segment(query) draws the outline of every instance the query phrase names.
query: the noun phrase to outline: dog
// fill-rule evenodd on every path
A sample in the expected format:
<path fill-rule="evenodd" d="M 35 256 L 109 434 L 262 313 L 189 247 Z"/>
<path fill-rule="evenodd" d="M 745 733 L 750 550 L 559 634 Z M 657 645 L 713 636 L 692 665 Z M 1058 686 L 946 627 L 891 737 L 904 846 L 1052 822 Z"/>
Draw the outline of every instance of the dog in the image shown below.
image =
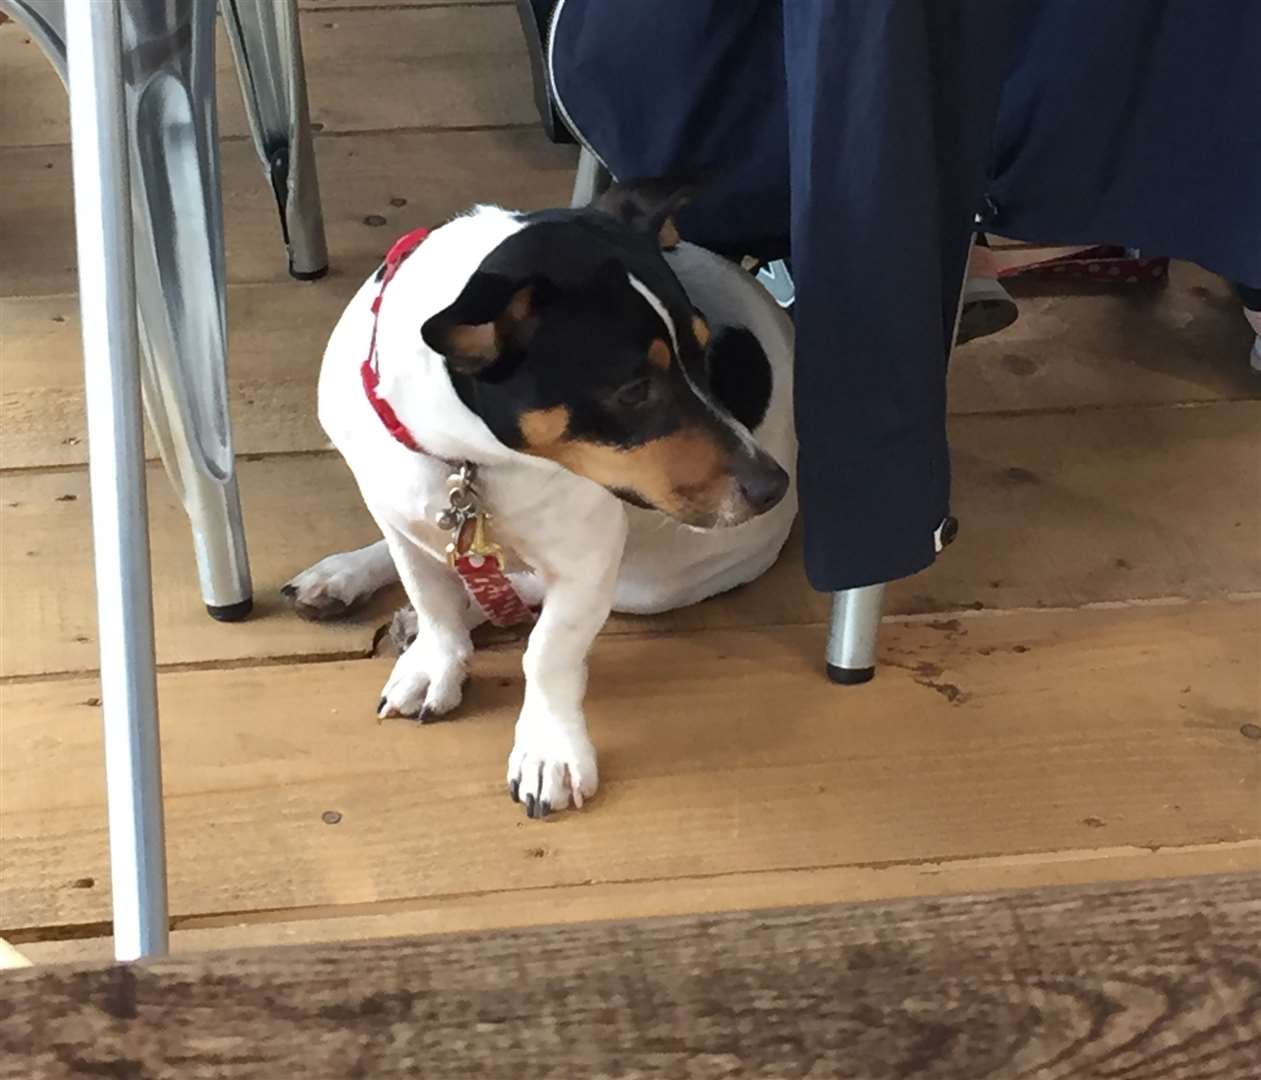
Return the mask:
<path fill-rule="evenodd" d="M 610 612 L 653 613 L 689 605 L 753 580 L 774 564 L 796 516 L 791 323 L 762 287 L 737 264 L 679 240 L 673 217 L 688 195 L 686 187 L 661 182 L 613 187 L 588 208 L 519 213 L 481 205 L 395 252 L 349 303 L 328 342 L 319 382 L 318 411 L 322 427 L 351 470 L 384 540 L 361 550 L 332 555 L 292 579 L 283 590 L 300 614 L 318 618 L 339 615 L 387 585 L 400 580 L 415 613 L 415 634 L 384 685 L 377 715 L 422 719 L 446 715 L 459 705 L 473 649 L 469 631 L 505 612 L 528 619 L 542 605 L 524 653 L 525 692 L 508 766 L 508 791 L 532 819 L 585 803 L 598 789 L 597 761 L 584 716 L 588 652 Z"/>

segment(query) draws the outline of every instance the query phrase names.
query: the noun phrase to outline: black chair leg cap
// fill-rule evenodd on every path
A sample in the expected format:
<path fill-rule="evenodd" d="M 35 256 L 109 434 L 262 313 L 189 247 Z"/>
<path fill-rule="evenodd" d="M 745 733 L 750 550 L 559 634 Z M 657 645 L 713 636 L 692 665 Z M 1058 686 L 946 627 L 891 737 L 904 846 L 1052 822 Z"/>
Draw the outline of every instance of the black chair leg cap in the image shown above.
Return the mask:
<path fill-rule="evenodd" d="M 312 271 L 299 271 L 293 268 L 292 263 L 289 268 L 290 276 L 299 281 L 308 282 L 319 280 L 326 276 L 329 270 L 329 266 L 327 265 Z"/>
<path fill-rule="evenodd" d="M 250 615 L 253 607 L 253 600 L 251 596 L 237 603 L 220 606 L 206 604 L 209 615 L 217 621 L 230 623 L 242 621 Z"/>
<path fill-rule="evenodd" d="M 874 676 L 876 667 L 856 668 L 849 668 L 828 664 L 827 669 L 828 677 L 834 683 L 842 685 L 857 685 L 869 682 Z"/>

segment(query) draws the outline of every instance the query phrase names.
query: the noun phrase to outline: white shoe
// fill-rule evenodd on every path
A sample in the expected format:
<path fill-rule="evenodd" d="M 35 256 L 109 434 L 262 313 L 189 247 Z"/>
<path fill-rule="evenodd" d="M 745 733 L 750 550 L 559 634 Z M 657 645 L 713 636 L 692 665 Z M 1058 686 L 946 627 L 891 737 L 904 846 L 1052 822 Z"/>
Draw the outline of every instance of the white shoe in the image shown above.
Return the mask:
<path fill-rule="evenodd" d="M 1250 354 L 1250 361 L 1252 369 L 1261 374 L 1261 311 L 1255 311 L 1245 308 L 1244 313 L 1256 335 Z"/>

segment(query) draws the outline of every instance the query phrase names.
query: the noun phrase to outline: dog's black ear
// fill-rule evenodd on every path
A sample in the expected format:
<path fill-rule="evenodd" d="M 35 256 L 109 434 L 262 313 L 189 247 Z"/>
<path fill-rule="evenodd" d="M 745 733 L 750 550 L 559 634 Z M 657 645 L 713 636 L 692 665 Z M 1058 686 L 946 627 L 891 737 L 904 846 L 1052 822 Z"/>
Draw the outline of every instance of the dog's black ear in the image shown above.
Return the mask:
<path fill-rule="evenodd" d="M 507 350 L 526 346 L 538 325 L 538 312 L 551 298 L 553 287 L 544 279 L 521 280 L 485 271 L 476 271 L 452 305 L 427 319 L 421 329 L 422 338 L 428 346 L 445 357 L 450 369 L 463 374 L 484 374 Z"/>
<path fill-rule="evenodd" d="M 656 233 L 662 250 L 672 250 L 680 239 L 674 216 L 692 197 L 698 186 L 694 179 L 664 178 L 652 180 L 614 184 L 594 201 L 594 207 L 616 218 L 639 232 Z"/>

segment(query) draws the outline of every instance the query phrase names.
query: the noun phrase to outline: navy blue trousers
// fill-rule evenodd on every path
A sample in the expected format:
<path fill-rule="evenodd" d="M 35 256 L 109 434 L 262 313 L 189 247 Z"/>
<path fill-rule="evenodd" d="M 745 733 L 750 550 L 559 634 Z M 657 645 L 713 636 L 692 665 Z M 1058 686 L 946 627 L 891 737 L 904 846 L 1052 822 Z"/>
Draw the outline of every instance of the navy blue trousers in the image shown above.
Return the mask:
<path fill-rule="evenodd" d="M 807 574 L 815 588 L 830 590 L 889 580 L 923 569 L 934 559 L 933 533 L 949 510 L 949 459 L 945 432 L 947 356 L 975 215 L 995 230 L 1048 243 L 1115 243 L 1197 260 L 1249 286 L 1261 283 L 1261 10 L 1261 0 L 785 0 L 565 0 L 555 31 L 555 84 L 577 130 L 620 179 L 700 173 L 706 184 L 679 222 L 685 237 L 729 254 L 791 255 L 797 288 L 796 412 Z"/>

